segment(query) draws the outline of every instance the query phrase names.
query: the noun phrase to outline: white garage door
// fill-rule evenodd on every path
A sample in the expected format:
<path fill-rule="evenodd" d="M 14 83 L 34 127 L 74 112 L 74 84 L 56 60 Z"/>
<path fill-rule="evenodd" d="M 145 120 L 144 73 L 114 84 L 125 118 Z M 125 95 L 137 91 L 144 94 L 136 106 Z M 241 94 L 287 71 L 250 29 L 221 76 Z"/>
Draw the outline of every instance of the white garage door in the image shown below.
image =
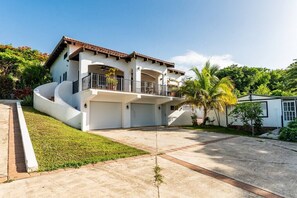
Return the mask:
<path fill-rule="evenodd" d="M 90 129 L 96 129 L 115 128 L 120 128 L 122 127 L 121 110 L 121 103 L 103 102 L 91 102 L 90 109 Z"/>
<path fill-rule="evenodd" d="M 132 127 L 149 126 L 154 126 L 155 124 L 155 105 L 153 104 L 140 104 L 135 103 L 131 104 L 131 125 Z"/>

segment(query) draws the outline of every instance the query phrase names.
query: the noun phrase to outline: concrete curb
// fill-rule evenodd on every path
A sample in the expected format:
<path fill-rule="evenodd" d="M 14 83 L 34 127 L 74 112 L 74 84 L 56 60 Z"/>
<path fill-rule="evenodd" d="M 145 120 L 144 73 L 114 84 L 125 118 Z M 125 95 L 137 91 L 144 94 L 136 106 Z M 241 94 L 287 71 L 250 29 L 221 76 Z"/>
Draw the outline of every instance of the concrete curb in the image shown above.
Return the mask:
<path fill-rule="evenodd" d="M 20 129 L 21 133 L 23 146 L 25 158 L 25 161 L 27 172 L 33 172 L 38 170 L 38 165 L 35 154 L 30 137 L 28 131 L 27 126 L 25 120 L 20 102 L 17 102 L 16 104 L 17 108 L 17 112 L 19 120 Z"/>

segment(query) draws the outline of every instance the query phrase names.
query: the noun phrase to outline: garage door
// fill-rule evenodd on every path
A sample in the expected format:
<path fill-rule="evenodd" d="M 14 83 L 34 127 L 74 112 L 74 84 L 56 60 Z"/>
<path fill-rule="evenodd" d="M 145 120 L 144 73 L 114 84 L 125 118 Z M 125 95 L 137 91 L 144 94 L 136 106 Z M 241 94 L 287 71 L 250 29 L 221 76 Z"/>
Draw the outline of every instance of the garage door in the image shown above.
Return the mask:
<path fill-rule="evenodd" d="M 134 127 L 147 126 L 151 126 L 155 125 L 155 105 L 153 104 L 140 104 L 135 103 L 131 104 L 131 126 Z"/>
<path fill-rule="evenodd" d="M 90 109 L 90 129 L 97 129 L 116 128 L 120 128 L 122 127 L 121 110 L 121 103 L 103 102 L 91 102 Z"/>

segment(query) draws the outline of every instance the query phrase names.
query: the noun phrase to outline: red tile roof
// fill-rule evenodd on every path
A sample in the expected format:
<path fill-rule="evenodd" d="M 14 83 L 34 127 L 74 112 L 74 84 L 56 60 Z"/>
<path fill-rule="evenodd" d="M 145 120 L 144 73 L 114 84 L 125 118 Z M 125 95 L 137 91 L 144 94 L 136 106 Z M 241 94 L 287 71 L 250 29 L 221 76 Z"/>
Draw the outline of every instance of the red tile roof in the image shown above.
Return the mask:
<path fill-rule="evenodd" d="M 45 67 L 51 67 L 51 66 L 59 55 L 64 49 L 67 45 L 68 44 L 72 44 L 80 47 L 79 49 L 74 52 L 70 55 L 70 58 L 73 58 L 79 54 L 79 52 L 86 50 L 94 51 L 96 53 L 100 53 L 105 54 L 109 56 L 113 56 L 118 58 L 119 59 L 124 59 L 127 61 L 132 60 L 130 59 L 140 57 L 145 59 L 143 60 L 150 60 L 157 63 L 160 63 L 160 65 L 164 65 L 168 67 L 174 67 L 174 63 L 169 62 L 158 59 L 135 52 L 128 54 L 121 52 L 105 48 L 87 43 L 83 42 L 67 37 L 63 36 L 62 38 L 53 51 L 49 57 L 45 64 Z"/>

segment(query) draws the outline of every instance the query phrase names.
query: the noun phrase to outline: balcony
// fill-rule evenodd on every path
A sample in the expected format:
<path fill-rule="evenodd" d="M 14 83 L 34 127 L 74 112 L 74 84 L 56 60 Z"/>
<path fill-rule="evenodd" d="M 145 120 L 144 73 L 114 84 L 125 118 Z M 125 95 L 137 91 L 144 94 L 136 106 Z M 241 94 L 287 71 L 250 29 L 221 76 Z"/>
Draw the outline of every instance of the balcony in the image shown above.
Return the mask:
<path fill-rule="evenodd" d="M 176 93 L 176 91 L 170 90 L 170 89 L 167 85 L 163 85 L 157 84 L 153 82 L 141 81 L 136 81 L 128 79 L 125 79 L 121 77 L 118 77 L 111 80 L 106 78 L 105 75 L 92 73 L 82 79 L 82 90 L 93 89 L 98 89 L 114 91 L 130 92 L 148 94 L 155 95 L 168 96 L 179 97 Z M 77 81 L 73 83 L 73 87 L 78 85 Z M 73 88 L 74 91 L 78 90 L 75 88 Z"/>

